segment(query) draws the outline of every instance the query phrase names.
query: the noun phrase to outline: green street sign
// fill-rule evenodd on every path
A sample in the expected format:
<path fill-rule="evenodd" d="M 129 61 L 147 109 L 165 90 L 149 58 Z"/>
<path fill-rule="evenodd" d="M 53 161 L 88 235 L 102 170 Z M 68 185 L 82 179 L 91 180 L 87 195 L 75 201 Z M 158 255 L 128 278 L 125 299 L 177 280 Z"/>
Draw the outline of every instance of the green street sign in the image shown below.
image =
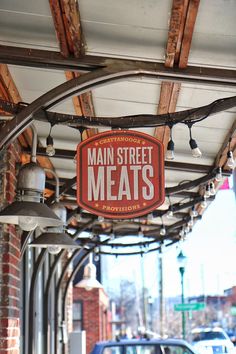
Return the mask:
<path fill-rule="evenodd" d="M 230 310 L 232 316 L 236 316 L 236 306 L 232 306 Z"/>
<path fill-rule="evenodd" d="M 204 310 L 206 306 L 204 302 L 201 302 L 197 303 L 192 303 L 176 304 L 174 306 L 174 310 L 177 311 L 199 311 Z"/>

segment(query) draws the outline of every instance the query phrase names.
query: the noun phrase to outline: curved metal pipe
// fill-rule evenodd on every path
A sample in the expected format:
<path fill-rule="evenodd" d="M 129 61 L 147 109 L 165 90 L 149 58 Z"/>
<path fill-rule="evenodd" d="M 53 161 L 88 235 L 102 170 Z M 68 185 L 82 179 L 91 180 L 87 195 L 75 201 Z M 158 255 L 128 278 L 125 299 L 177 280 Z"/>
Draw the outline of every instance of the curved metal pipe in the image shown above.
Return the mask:
<path fill-rule="evenodd" d="M 43 249 L 39 255 L 37 259 L 36 263 L 34 267 L 34 271 L 31 278 L 30 290 L 29 295 L 29 304 L 28 325 L 28 339 L 26 343 L 27 346 L 26 350 L 26 354 L 37 354 L 35 349 L 35 311 L 36 293 L 36 289 L 37 281 L 39 273 L 40 272 L 47 253 L 47 249 Z"/>
<path fill-rule="evenodd" d="M 61 291 L 61 287 L 64 277 L 67 272 L 72 260 L 82 251 L 81 248 L 78 252 L 78 250 L 74 251 L 74 252 L 65 265 L 60 277 L 57 283 L 56 290 L 57 296 L 55 300 L 55 328 L 54 332 L 55 336 L 54 345 L 54 352 L 52 353 L 58 353 L 58 327 L 58 301 L 60 297 Z M 74 268 L 78 271 L 84 260 L 89 256 L 90 252 L 93 252 L 90 250 L 86 253 L 78 263 L 78 265 Z M 70 282 L 70 281 L 74 278 L 70 276 L 67 282 L 66 286 L 67 292 L 68 290 Z M 72 274 L 75 275 L 74 270 L 73 270 Z M 63 307 L 63 308 L 62 315 L 63 313 L 65 307 L 64 307 Z M 63 320 L 65 318 L 64 314 L 63 316 Z M 64 306 L 66 306 L 65 305 L 63 301 Z M 64 301 L 64 297 L 63 300 Z"/>
<path fill-rule="evenodd" d="M 60 197 L 59 196 L 59 178 L 55 171 L 51 169 L 45 168 L 44 167 L 45 172 L 51 173 L 54 177 L 56 182 L 55 193 L 55 201 L 58 202 L 59 202 Z"/>
<path fill-rule="evenodd" d="M 134 65 L 122 63 L 122 65 L 111 65 L 105 68 L 99 69 L 72 79 L 54 88 L 37 99 L 27 106 L 21 111 L 10 121 L 6 123 L 4 129 L 1 129 L 0 136 L 0 150 L 4 149 L 27 128 L 32 121 L 35 114 L 43 107 L 47 109 L 52 107 L 63 100 L 76 94 L 80 95 L 87 92 L 93 88 L 102 86 L 110 82 L 127 79 L 127 78 L 141 76 L 153 77 L 158 79 L 172 81 L 182 81 L 182 78 L 177 76 L 173 78 L 173 74 L 169 73 L 165 75 L 156 68 L 155 63 L 152 68 L 144 63 L 138 63 L 136 66 Z"/>
<path fill-rule="evenodd" d="M 64 322 L 66 318 L 66 301 L 69 288 L 69 286 L 74 277 L 84 262 L 89 256 L 91 254 L 92 250 L 89 251 L 91 252 L 87 252 L 84 256 L 83 255 L 77 265 L 74 269 L 67 281 L 62 299 L 62 311 L 61 309 L 62 317 L 62 322 Z M 65 354 L 65 345 L 63 342 L 62 347 L 62 354 Z M 61 282 L 58 286 L 59 292 L 61 289 Z M 58 311 L 58 307 L 55 307 L 56 311 Z M 56 328 L 57 330 L 57 327 Z M 56 331 L 55 332 L 56 334 Z M 56 341 L 55 342 L 56 344 Z"/>
<path fill-rule="evenodd" d="M 165 191 L 166 195 L 170 196 L 171 195 L 177 193 L 186 189 L 186 190 L 191 189 L 195 187 L 205 183 L 212 179 L 216 176 L 217 171 L 215 168 L 214 170 L 206 175 L 195 180 L 180 184 L 176 185 L 178 186 L 169 187 L 165 188 Z"/>
<path fill-rule="evenodd" d="M 44 354 L 48 354 L 49 350 L 48 345 L 49 347 L 48 338 L 48 317 L 49 311 L 48 313 L 49 305 L 49 296 L 52 284 L 53 278 L 55 274 L 58 265 L 61 260 L 66 253 L 67 252 L 66 250 L 62 250 L 55 259 L 53 265 L 51 266 L 45 289 L 44 294 L 44 311 L 43 324 L 44 322 L 43 329 L 43 340 L 44 340 L 43 344 L 44 350 Z M 94 223 L 94 219 L 93 221 L 90 221 L 84 225 L 81 229 L 79 229 L 73 237 L 75 241 L 78 236 L 78 235 L 88 227 L 89 227 Z M 76 250 L 77 252 L 81 250 Z"/>
<path fill-rule="evenodd" d="M 21 236 L 21 245 L 20 260 L 22 259 L 28 243 L 28 241 L 32 235 L 34 231 L 33 229 L 32 231 L 28 232 L 27 231 L 23 231 L 22 235 Z"/>
<path fill-rule="evenodd" d="M 64 291 L 63 299 L 62 304 L 62 308 L 61 312 L 63 317 L 63 321 L 65 320 L 66 316 L 66 299 L 70 283 L 71 282 L 83 263 L 92 253 L 95 250 L 93 249 L 97 246 L 93 246 L 83 255 L 76 266 L 73 270 L 66 283 L 66 285 Z M 60 294 L 61 290 L 61 287 L 63 279 L 67 271 L 70 264 L 74 257 L 74 253 L 72 256 L 65 265 L 60 278 L 57 285 L 56 290 L 57 294 Z M 57 353 L 58 351 L 57 345 L 58 341 L 57 342 L 58 324 L 58 316 L 56 315 L 55 318 L 55 345 L 54 352 Z M 55 314 L 57 314 L 58 314 L 58 300 L 59 296 L 58 296 L 55 302 Z M 104 242 L 103 240 L 103 245 L 107 243 L 110 240 L 105 240 Z M 63 345 L 63 354 L 65 351 L 65 345 Z"/>
<path fill-rule="evenodd" d="M 37 140 L 38 136 L 37 131 L 34 125 L 32 123 L 30 127 L 31 128 L 33 136 L 32 139 L 32 146 L 31 157 L 31 161 L 36 163 L 37 149 Z"/>

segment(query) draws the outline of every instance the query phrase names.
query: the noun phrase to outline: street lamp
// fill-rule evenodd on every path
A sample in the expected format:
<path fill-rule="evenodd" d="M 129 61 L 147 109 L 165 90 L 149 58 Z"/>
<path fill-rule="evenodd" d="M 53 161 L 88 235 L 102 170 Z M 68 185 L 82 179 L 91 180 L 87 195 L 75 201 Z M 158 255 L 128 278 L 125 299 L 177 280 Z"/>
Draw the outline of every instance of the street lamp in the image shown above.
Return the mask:
<path fill-rule="evenodd" d="M 179 269 L 181 277 L 181 301 L 183 305 L 184 303 L 184 275 L 187 259 L 186 255 L 185 257 L 182 251 L 181 250 L 178 256 L 177 255 L 177 260 L 179 265 Z M 182 336 L 184 340 L 186 336 L 186 322 L 185 313 L 186 312 L 182 311 Z"/>

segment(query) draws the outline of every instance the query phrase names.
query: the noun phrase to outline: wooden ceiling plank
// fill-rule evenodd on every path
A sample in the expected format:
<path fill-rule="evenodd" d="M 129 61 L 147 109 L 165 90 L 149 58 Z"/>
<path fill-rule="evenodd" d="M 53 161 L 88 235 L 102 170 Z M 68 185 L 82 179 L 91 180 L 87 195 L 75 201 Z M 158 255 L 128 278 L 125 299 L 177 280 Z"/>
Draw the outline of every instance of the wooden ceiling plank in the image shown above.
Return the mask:
<path fill-rule="evenodd" d="M 168 82 L 162 82 L 159 102 L 158 109 L 158 114 L 161 114 L 175 112 L 181 84 Z M 156 128 L 155 130 L 155 134 L 154 134 L 157 139 L 163 142 L 165 149 L 166 150 L 170 135 L 170 130 L 168 126 L 164 126 L 166 127 Z"/>
<path fill-rule="evenodd" d="M 78 6 L 78 2 L 73 0 L 60 0 L 60 2 L 62 10 L 62 15 L 64 20 L 64 24 L 67 36 L 67 40 L 71 45 L 72 49 L 71 51 L 77 59 L 85 54 L 83 37 L 82 34 L 82 30 L 81 26 L 80 15 Z"/>
<path fill-rule="evenodd" d="M 52 16 L 56 33 L 60 48 L 60 51 L 63 56 L 68 57 L 70 54 L 69 48 L 67 40 L 66 31 L 64 25 L 63 18 L 61 15 L 61 9 L 60 2 L 57 0 L 49 0 L 49 4 L 51 9 Z"/>
<path fill-rule="evenodd" d="M 9 70 L 7 65 L 5 64 L 1 64 L 0 67 L 0 95 L 4 94 L 5 96 L 6 94 L 9 101 L 17 104 L 17 103 L 22 101 L 20 94 L 17 88 Z M 30 128 L 27 128 L 19 137 L 19 141 L 22 147 L 24 147 L 31 146 L 32 140 L 32 132 Z M 52 165 L 50 161 L 47 157 L 39 157 L 38 161 L 39 161 L 40 165 L 45 168 L 52 168 Z M 29 157 L 28 155 L 23 153 L 22 156 L 22 162 L 25 163 L 29 161 Z"/>
<path fill-rule="evenodd" d="M 178 65 L 180 69 L 181 68 L 186 68 L 188 63 L 189 54 L 192 40 L 193 33 L 198 11 L 200 0 L 190 0 L 189 2 L 186 19 L 183 36 Z"/>
<path fill-rule="evenodd" d="M 0 67 L 0 81 L 5 88 L 5 92 L 4 94 L 8 96 L 9 100 L 10 101 L 16 103 L 22 101 L 20 95 L 16 86 L 14 82 L 10 72 L 7 65 L 5 64 L 1 64 Z"/>
<path fill-rule="evenodd" d="M 200 0 L 173 0 L 171 16 L 168 37 L 166 52 L 166 56 L 165 67 L 173 67 L 176 62 L 182 68 L 187 66 L 188 57 L 191 44 L 191 41 L 199 3 Z M 179 94 L 182 85 L 178 83 L 162 83 L 158 109 L 158 113 L 168 113 L 175 112 Z M 170 135 L 170 129 L 167 127 L 155 128 L 155 137 L 163 142 L 166 151 Z M 181 62 L 177 60 L 181 58 Z M 185 58 L 185 63 L 182 59 Z"/>
<path fill-rule="evenodd" d="M 231 145 L 231 149 L 235 157 L 235 153 L 236 139 L 236 119 L 228 132 L 220 149 L 216 157 L 214 164 L 216 166 L 223 167 L 223 165 L 226 169 L 225 163 L 226 165 L 227 158 L 228 144 L 231 138 L 230 147 Z"/>
<path fill-rule="evenodd" d="M 51 7 L 52 13 L 54 20 L 56 32 L 59 33 L 57 37 L 60 44 L 60 48 L 64 47 L 63 46 L 63 42 L 60 41 L 66 41 L 68 49 L 67 53 L 64 55 L 68 58 L 71 53 L 74 57 L 79 58 L 84 55 L 84 44 L 82 36 L 82 31 L 79 10 L 77 2 L 70 0 L 49 0 Z M 92 100 L 92 96 L 90 92 L 84 94 L 79 96 L 75 96 L 72 98 L 75 111 L 77 115 L 94 116 L 94 108 Z M 64 72 L 68 81 L 75 77 L 80 76 L 78 72 L 68 72 Z M 98 132 L 97 129 L 93 129 L 89 134 L 95 134 Z M 88 135 L 86 132 L 83 135 L 85 139 Z M 62 31 L 63 36 L 59 36 Z M 59 22 L 60 26 L 57 25 Z M 63 23 L 63 26 L 60 24 Z"/>
<path fill-rule="evenodd" d="M 185 23 L 185 17 L 187 10 L 188 0 L 173 0 L 172 7 L 168 36 L 166 51 L 165 67 L 172 67 L 174 66 L 176 54 L 182 40 L 184 23 Z M 177 83 L 163 82 L 161 86 L 161 89 L 158 107 L 158 113 L 167 113 L 174 112 L 176 109 L 177 102 L 181 85 Z M 160 128 L 156 128 L 155 131 L 154 136 L 158 139 L 163 142 L 165 150 L 166 151 L 170 135 L 170 129 L 167 127 L 162 127 Z"/>
<path fill-rule="evenodd" d="M 181 49 L 183 37 L 184 32 L 185 24 L 187 13 L 188 8 L 189 0 L 183 0 L 183 10 L 180 25 L 179 31 L 179 35 L 176 47 L 175 59 L 174 60 L 176 65 L 178 66 Z"/>
<path fill-rule="evenodd" d="M 176 54 L 180 51 L 183 33 L 184 28 L 185 20 L 188 4 L 188 0 L 175 0 L 177 1 L 173 1 L 171 13 L 170 24 L 168 34 L 166 53 L 165 66 L 169 67 L 173 67 L 175 62 L 176 62 Z"/>

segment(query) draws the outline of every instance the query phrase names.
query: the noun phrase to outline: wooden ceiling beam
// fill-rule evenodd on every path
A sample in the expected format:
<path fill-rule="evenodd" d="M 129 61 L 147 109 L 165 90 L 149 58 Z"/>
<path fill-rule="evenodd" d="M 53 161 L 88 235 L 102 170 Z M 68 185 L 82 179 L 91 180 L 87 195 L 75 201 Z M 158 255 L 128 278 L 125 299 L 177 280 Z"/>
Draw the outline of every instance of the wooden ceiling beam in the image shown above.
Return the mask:
<path fill-rule="evenodd" d="M 198 5 L 200 0 L 173 0 L 167 44 L 165 66 L 171 69 L 175 64 L 182 68 L 186 68 L 190 49 L 192 36 L 197 13 Z M 158 113 L 168 113 L 175 112 L 181 86 L 182 85 L 178 83 L 162 82 L 158 108 Z M 156 128 L 154 133 L 155 137 L 163 142 L 166 151 L 167 146 L 170 135 L 170 129 L 167 127 L 162 127 L 160 128 Z"/>
<path fill-rule="evenodd" d="M 49 0 L 50 5 L 53 19 L 54 20 L 55 28 L 61 51 L 61 52 L 65 57 L 74 56 L 75 58 L 79 58 L 85 54 L 84 49 L 84 42 L 83 38 L 79 12 L 78 3 L 73 0 Z M 73 96 L 73 102 L 74 108 L 77 115 L 91 116 L 95 116 L 94 109 L 92 100 L 92 96 L 90 92 L 77 96 Z M 69 80 L 81 75 L 77 72 L 67 71 L 65 73 L 67 80 Z M 96 129 L 93 129 L 89 134 L 86 130 L 83 134 L 83 138 L 87 138 L 89 135 L 98 133 Z"/>
<path fill-rule="evenodd" d="M 60 53 L 65 57 L 68 57 L 70 54 L 69 46 L 67 41 L 66 30 L 64 25 L 63 16 L 61 16 L 61 6 L 59 1 L 57 0 L 49 0 L 49 4 L 50 6 L 55 29 L 60 49 Z"/>
<path fill-rule="evenodd" d="M 166 67 L 173 67 L 176 62 L 177 64 L 181 47 L 183 33 L 188 5 L 188 0 L 177 0 L 172 2 L 172 6 L 170 22 L 168 34 L 165 63 Z"/>
<path fill-rule="evenodd" d="M 7 65 L 5 64 L 1 64 L 0 67 L 0 96 L 7 96 L 7 99 L 11 102 L 12 102 L 16 104 L 22 101 L 20 94 L 17 88 L 9 70 Z M 32 145 L 32 132 L 30 128 L 27 128 L 19 137 L 19 141 L 22 147 L 25 148 Z M 52 169 L 53 167 L 49 159 L 46 157 L 40 156 L 42 157 L 38 157 L 38 161 L 40 165 L 44 168 L 48 168 Z M 22 162 L 25 163 L 29 161 L 29 156 L 26 154 L 22 154 Z"/>
<path fill-rule="evenodd" d="M 72 53 L 77 59 L 85 54 L 84 43 L 84 39 L 83 37 L 79 11 L 78 2 L 73 0 L 60 0 L 63 21 L 66 32 L 67 42 L 69 46 L 71 54 Z"/>
<path fill-rule="evenodd" d="M 230 146 L 232 153 L 233 151 L 234 158 L 236 155 L 236 120 L 235 120 L 232 126 L 227 134 L 221 147 L 216 157 L 214 165 L 216 166 L 223 167 L 226 169 L 228 169 L 227 165 L 226 167 L 225 165 L 227 161 L 227 154 L 229 142 L 230 142 Z"/>
<path fill-rule="evenodd" d="M 187 67 L 189 55 L 192 39 L 194 28 L 197 16 L 200 0 L 190 0 L 188 4 L 188 7 L 186 15 L 186 19 L 184 28 L 183 35 L 180 52 L 179 53 L 179 57 L 178 64 L 179 68 L 185 68 Z"/>
<path fill-rule="evenodd" d="M 114 58 L 106 56 L 85 55 L 77 59 L 71 56 L 66 59 L 60 52 L 54 51 L 28 48 L 26 47 L 17 47 L 2 45 L 0 43 L 0 63 L 10 64 L 19 66 L 51 69 L 63 71 L 66 70 L 84 72 L 88 72 L 107 67 L 117 68 L 125 65 L 131 67 L 137 67 L 144 68 L 147 70 L 155 70 L 159 72 L 160 77 L 167 76 L 173 79 L 192 82 L 191 79 L 193 78 L 195 83 L 197 80 L 199 83 L 211 85 L 218 85 L 235 86 L 236 76 L 236 70 L 231 69 L 210 67 L 198 66 L 189 66 L 184 70 L 177 68 L 179 67 L 169 68 L 164 66 L 162 62 L 119 58 Z"/>

